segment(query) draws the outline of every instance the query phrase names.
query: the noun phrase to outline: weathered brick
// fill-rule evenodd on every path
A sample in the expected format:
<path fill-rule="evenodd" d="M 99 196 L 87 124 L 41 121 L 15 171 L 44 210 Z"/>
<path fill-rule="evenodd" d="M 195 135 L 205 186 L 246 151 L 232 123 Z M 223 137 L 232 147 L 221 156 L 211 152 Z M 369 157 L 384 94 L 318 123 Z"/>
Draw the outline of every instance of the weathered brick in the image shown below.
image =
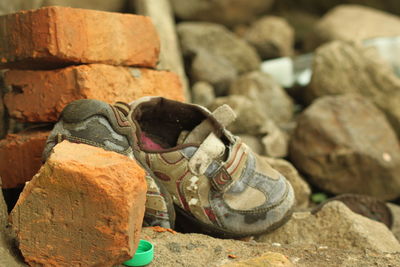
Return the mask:
<path fill-rule="evenodd" d="M 174 73 L 166 71 L 158 71 L 149 69 L 120 67 L 101 64 L 92 64 L 88 65 L 72 66 L 63 69 L 44 71 L 35 71 L 13 70 L 6 72 L 5 77 L 5 83 L 12 88 L 10 92 L 6 94 L 4 100 L 9 112 L 10 116 L 24 121 L 35 122 L 41 122 L 56 121 L 60 112 L 70 102 L 79 99 L 96 99 L 111 103 L 118 101 L 130 102 L 143 96 L 156 95 L 178 100 L 184 100 L 184 93 L 178 76 Z"/>
<path fill-rule="evenodd" d="M 145 201 L 147 188 L 144 170 L 133 160 L 125 156 L 99 148 L 81 144 L 75 144 L 64 141 L 54 148 L 54 152 L 36 175 L 23 191 L 15 207 L 11 213 L 11 220 L 12 226 L 16 233 L 20 249 L 29 266 L 114 266 L 132 257 L 137 247 L 145 208 Z"/>
<path fill-rule="evenodd" d="M 154 67 L 157 62 L 160 48 L 159 39 L 154 26 L 148 17 L 130 14 L 125 14 L 64 7 L 47 7 L 34 10 L 24 11 L 6 15 L 0 17 L 0 67 L 5 68 L 11 67 L 16 68 L 42 69 L 82 63 L 102 63 L 114 65 Z"/>
<path fill-rule="evenodd" d="M 41 156 L 49 131 L 28 131 L 15 134 L 8 134 L 5 139 L 0 140 L 0 176 L 2 180 L 2 188 L 13 188 L 24 185 L 26 181 L 30 181 L 37 172 L 41 165 Z"/>

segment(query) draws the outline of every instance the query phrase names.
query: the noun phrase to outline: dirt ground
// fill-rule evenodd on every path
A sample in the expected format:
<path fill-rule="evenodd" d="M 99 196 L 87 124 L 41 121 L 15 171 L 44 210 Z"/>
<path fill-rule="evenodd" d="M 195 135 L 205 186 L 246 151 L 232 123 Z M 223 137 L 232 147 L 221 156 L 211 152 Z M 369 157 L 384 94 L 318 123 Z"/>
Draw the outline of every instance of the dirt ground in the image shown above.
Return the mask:
<path fill-rule="evenodd" d="M 372 251 L 342 250 L 326 247 L 320 247 L 312 245 L 304 246 L 292 246 L 281 244 L 258 243 L 252 240 L 248 241 L 244 241 L 228 239 L 219 239 L 200 234 L 186 234 L 166 232 L 158 232 L 151 228 L 144 228 L 142 232 L 142 238 L 152 242 L 155 246 L 155 257 L 152 263 L 147 266 L 153 267 L 164 266 L 162 267 L 177 266 L 191 267 L 196 266 L 229 266 L 229 263 L 234 263 L 257 257 L 267 252 L 277 252 L 283 254 L 292 262 L 294 266 L 305 266 L 309 267 L 320 266 L 328 267 L 332 266 L 386 266 L 400 266 L 400 253 L 388 254 L 376 253 Z M 258 266 L 273 266 L 265 260 L 263 264 Z M 256 266 L 254 265 L 243 265 L 246 266 Z"/>

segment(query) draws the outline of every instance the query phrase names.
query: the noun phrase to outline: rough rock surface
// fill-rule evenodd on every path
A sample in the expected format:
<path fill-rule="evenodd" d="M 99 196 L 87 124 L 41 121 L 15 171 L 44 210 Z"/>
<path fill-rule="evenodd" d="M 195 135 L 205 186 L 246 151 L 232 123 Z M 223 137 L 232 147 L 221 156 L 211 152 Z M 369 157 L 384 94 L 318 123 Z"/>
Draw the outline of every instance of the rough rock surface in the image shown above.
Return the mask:
<path fill-rule="evenodd" d="M 235 134 L 258 134 L 265 133 L 262 128 L 268 119 L 267 117 L 258 106 L 254 106 L 254 103 L 246 97 L 241 95 L 230 95 L 225 97 L 217 97 L 213 103 L 209 107 L 212 111 L 224 104 L 226 104 L 230 106 L 236 114 L 237 118 L 227 128 Z"/>
<path fill-rule="evenodd" d="M 192 90 L 192 101 L 193 103 L 207 107 L 214 102 L 215 98 L 214 87 L 213 89 L 212 85 L 206 82 L 197 82 L 193 85 Z"/>
<path fill-rule="evenodd" d="M 293 115 L 293 101 L 279 84 L 269 75 L 259 71 L 255 71 L 250 73 L 242 75 L 231 86 L 229 92 L 231 94 L 237 94 L 246 96 L 253 102 L 254 106 L 260 108 L 264 113 L 278 124 L 289 121 Z"/>
<path fill-rule="evenodd" d="M 283 244 L 295 244 L 299 245 L 308 244 L 314 244 L 320 246 L 326 246 L 327 248 L 352 249 L 364 250 L 367 249 L 383 253 L 391 253 L 400 252 L 400 244 L 388 228 L 383 224 L 369 219 L 353 212 L 343 203 L 336 201 L 332 201 L 323 206 L 320 210 L 313 214 L 309 212 L 298 212 L 294 213 L 291 219 L 284 225 L 271 233 L 262 235 L 256 238 L 260 242 L 271 242 Z"/>
<path fill-rule="evenodd" d="M 392 229 L 391 229 L 394 235 L 400 243 L 400 206 L 392 203 L 387 203 L 387 205 L 389 208 L 392 214 L 393 222 Z"/>
<path fill-rule="evenodd" d="M 190 73 L 191 78 L 193 82 L 200 81 L 205 81 L 209 83 L 214 87 L 216 95 L 225 95 L 231 83 L 236 79 L 237 75 L 237 69 L 226 59 L 224 57 L 214 56 L 212 51 L 210 52 L 204 49 L 199 51 L 194 58 L 192 62 Z"/>
<path fill-rule="evenodd" d="M 260 59 L 254 48 L 247 43 L 236 36 L 224 27 L 218 24 L 202 22 L 185 22 L 178 24 L 177 29 L 181 44 L 182 52 L 185 57 L 192 57 L 204 50 L 211 54 L 214 58 L 221 58 L 225 60 L 231 64 L 239 74 L 258 69 L 260 63 Z"/>
<path fill-rule="evenodd" d="M 349 40 L 359 42 L 366 39 L 384 36 L 396 36 L 400 35 L 400 17 L 375 9 L 358 5 L 340 5 L 330 10 L 316 25 L 312 34 L 309 39 L 308 47 L 316 47 L 322 43 L 334 40 Z"/>
<path fill-rule="evenodd" d="M 265 155 L 272 157 L 281 158 L 288 156 L 288 150 L 289 136 L 277 126 L 275 122 L 271 120 L 267 120 L 264 124 L 262 128 L 262 132 L 268 133 L 261 140 L 264 147 L 264 151 Z"/>
<path fill-rule="evenodd" d="M 397 253 L 380 253 L 368 251 L 355 251 L 352 249 L 339 249 L 322 247 L 314 244 L 294 245 L 263 243 L 257 243 L 253 240 L 247 242 L 229 239 L 217 239 L 209 236 L 198 234 L 190 234 L 172 233 L 151 228 L 144 228 L 140 238 L 148 240 L 155 245 L 156 251 L 152 266 L 175 266 L 179 267 L 206 266 L 215 267 L 253 259 L 262 256 L 269 252 L 276 252 L 284 255 L 296 266 L 302 267 L 319 266 L 335 267 L 340 266 L 350 267 L 359 266 L 379 266 L 383 267 L 392 266 L 398 266 L 400 263 L 400 255 Z M 270 265 L 260 265 L 265 267 Z"/>
<path fill-rule="evenodd" d="M 56 146 L 53 153 L 39 172 L 25 188 L 11 214 L 12 226 L 16 233 L 20 249 L 26 261 L 33 266 L 43 265 L 48 266 L 113 266 L 131 258 L 136 249 L 139 239 L 145 207 L 145 199 L 147 187 L 145 179 L 145 171 L 133 160 L 119 154 L 83 144 L 75 144 L 64 141 Z"/>
<path fill-rule="evenodd" d="M 13 14 L 0 16 L 1 33 L 0 48 L 0 67 L 4 68 L 15 67 L 33 68 L 38 67 L 42 69 L 46 67 L 53 68 L 70 64 L 93 63 L 102 63 L 116 65 L 150 67 L 155 67 L 158 59 L 160 47 L 159 38 L 154 26 L 149 18 L 142 16 L 90 10 L 84 9 L 77 9 L 53 6 L 35 10 L 23 11 Z"/>
<path fill-rule="evenodd" d="M 194 20 L 207 21 L 219 23 L 229 26 L 249 22 L 255 19 L 259 15 L 267 12 L 274 2 L 274 0 L 254 0 L 250 1 L 244 0 L 217 0 L 209 1 L 187 0 L 171 0 L 176 15 L 180 18 L 186 20 Z"/>
<path fill-rule="evenodd" d="M 130 102 L 140 97 L 152 95 L 159 96 L 163 96 L 171 99 L 183 101 L 185 99 L 183 90 L 178 76 L 174 73 L 167 71 L 162 71 L 140 68 L 130 68 L 100 64 L 89 64 L 69 67 L 55 70 L 39 70 L 35 71 L 13 70 L 6 72 L 5 77 L 5 84 L 13 89 L 5 95 L 5 103 L 11 116 L 24 121 L 35 122 L 52 122 L 57 121 L 59 114 L 67 104 L 75 100 L 82 99 L 96 99 L 107 102 L 112 104 L 117 101 Z"/>
<path fill-rule="evenodd" d="M 289 162 L 285 160 L 267 157 L 264 157 L 272 167 L 278 171 L 287 178 L 286 179 L 291 183 L 294 190 L 296 201 L 296 208 L 304 208 L 308 207 L 310 195 L 311 195 L 311 190 L 309 186 L 305 180 L 301 176 L 293 165 Z"/>
<path fill-rule="evenodd" d="M 254 22 L 246 32 L 245 31 L 244 38 L 256 48 L 258 53 L 262 59 L 266 59 L 280 57 L 290 56 L 293 54 L 294 40 L 294 31 L 293 29 L 284 18 L 279 17 L 275 16 L 265 16 Z"/>
<path fill-rule="evenodd" d="M 17 134 L 8 134 L 5 139 L 0 140 L 0 176 L 3 182 L 2 187 L 5 188 L 13 188 L 22 186 L 36 174 L 42 164 L 41 159 L 42 154 L 49 132 L 47 131 L 27 131 L 25 132 L 21 132 Z"/>
<path fill-rule="evenodd" d="M 400 137 L 400 80 L 393 72 L 390 66 L 380 58 L 374 49 L 362 47 L 353 43 L 340 41 L 336 41 L 325 45 L 317 49 L 313 65 L 313 73 L 311 81 L 306 91 L 306 98 L 309 102 L 321 96 L 348 93 L 358 93 L 368 98 L 385 113 L 390 122 Z"/>
<path fill-rule="evenodd" d="M 395 199 L 400 193 L 400 149 L 397 138 L 382 112 L 377 109 L 370 101 L 358 95 L 350 95 L 328 96 L 318 99 L 302 113 L 298 120 L 298 125 L 292 137 L 290 147 L 290 157 L 294 165 L 301 171 L 308 175 L 311 180 L 321 188 L 334 193 L 354 193 L 367 194 L 383 200 Z"/>

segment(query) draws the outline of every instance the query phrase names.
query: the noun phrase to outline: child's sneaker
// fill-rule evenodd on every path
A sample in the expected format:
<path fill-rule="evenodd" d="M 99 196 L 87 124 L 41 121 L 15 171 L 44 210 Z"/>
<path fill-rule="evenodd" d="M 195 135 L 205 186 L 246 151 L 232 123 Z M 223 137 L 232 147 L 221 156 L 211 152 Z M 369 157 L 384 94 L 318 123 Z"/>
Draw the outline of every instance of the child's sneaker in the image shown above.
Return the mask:
<path fill-rule="evenodd" d="M 54 127 L 49 136 L 43 154 L 43 159 L 46 160 L 56 144 L 64 140 L 76 143 L 82 143 L 98 147 L 125 155 L 133 159 L 132 147 L 134 146 L 134 131 L 131 124 L 127 119 L 129 107 L 126 103 L 118 103 L 113 106 L 101 101 L 84 99 L 75 101 L 66 106 L 62 112 L 59 120 Z M 174 226 L 175 214 L 172 203 L 171 197 L 161 184 L 157 182 L 148 174 L 146 178 L 148 185 L 146 204 L 146 210 L 144 220 L 144 225 L 149 226 L 153 226 L 158 225 L 167 228 L 171 228 Z"/>
<path fill-rule="evenodd" d="M 213 233 L 231 237 L 251 235 L 272 230 L 284 223 L 290 216 L 295 201 L 292 187 L 283 176 L 263 160 L 238 138 L 224 128 L 236 117 L 229 106 L 224 105 L 212 113 L 199 105 L 187 104 L 158 97 L 144 97 L 132 103 L 128 117 L 136 129 L 137 142 L 132 146 L 136 158 L 153 173 L 154 177 L 163 184 L 170 194 L 178 211 L 202 226 L 203 230 Z"/>

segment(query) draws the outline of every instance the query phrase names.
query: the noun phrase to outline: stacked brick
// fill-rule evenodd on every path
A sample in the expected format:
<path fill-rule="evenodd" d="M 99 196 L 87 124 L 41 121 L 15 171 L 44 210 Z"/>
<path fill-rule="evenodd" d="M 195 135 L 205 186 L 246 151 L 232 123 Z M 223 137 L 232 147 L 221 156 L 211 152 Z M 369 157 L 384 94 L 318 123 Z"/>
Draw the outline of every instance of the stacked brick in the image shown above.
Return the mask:
<path fill-rule="evenodd" d="M 156 95 L 182 101 L 184 100 L 184 93 L 178 76 L 172 72 L 155 70 L 159 55 L 160 45 L 157 33 L 150 19 L 143 16 L 61 7 L 47 7 L 40 9 L 20 12 L 0 17 L 0 68 L 6 69 L 4 81 L 9 90 L 4 97 L 4 103 L 10 116 L 24 122 L 56 122 L 61 111 L 69 102 L 79 99 L 96 99 L 111 103 L 118 101 L 129 102 L 143 96 Z M 3 188 L 10 188 L 22 185 L 40 168 L 40 153 L 44 146 L 46 133 L 41 133 L 39 138 L 36 132 L 30 131 L 22 134 L 10 135 L 0 142 L 0 175 L 3 181 Z"/>

